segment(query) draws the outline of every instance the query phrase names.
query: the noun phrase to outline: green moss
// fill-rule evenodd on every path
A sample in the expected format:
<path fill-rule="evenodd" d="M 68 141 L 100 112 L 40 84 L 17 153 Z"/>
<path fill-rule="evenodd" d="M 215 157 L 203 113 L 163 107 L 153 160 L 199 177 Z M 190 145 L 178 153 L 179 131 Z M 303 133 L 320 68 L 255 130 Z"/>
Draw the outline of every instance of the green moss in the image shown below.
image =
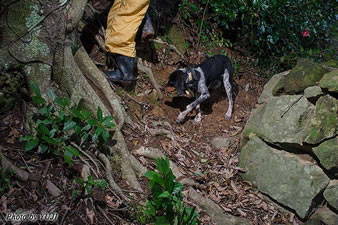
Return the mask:
<path fill-rule="evenodd" d="M 338 93 L 338 71 L 337 69 L 332 71 L 331 72 L 324 75 L 322 79 L 321 79 L 319 83 L 320 87 L 329 90 L 327 91 Z"/>
<path fill-rule="evenodd" d="M 185 35 L 183 31 L 178 28 L 180 27 L 173 25 L 169 30 L 168 36 L 167 36 L 174 46 L 183 54 L 186 52 L 188 46 L 185 40 Z"/>
<path fill-rule="evenodd" d="M 272 91 L 273 95 L 290 94 L 295 94 L 303 92 L 305 88 L 316 85 L 316 84 L 325 74 L 330 71 L 319 64 L 318 64 L 306 59 L 300 59 L 297 64 L 290 72 L 290 73 L 282 78 Z"/>

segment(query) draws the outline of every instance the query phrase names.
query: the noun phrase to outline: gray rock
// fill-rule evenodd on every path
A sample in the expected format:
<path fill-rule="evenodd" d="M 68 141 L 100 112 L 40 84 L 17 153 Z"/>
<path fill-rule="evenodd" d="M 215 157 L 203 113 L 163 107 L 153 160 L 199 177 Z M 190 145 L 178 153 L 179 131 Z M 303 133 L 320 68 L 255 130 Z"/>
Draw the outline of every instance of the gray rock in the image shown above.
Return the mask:
<path fill-rule="evenodd" d="M 324 196 L 327 201 L 328 201 L 329 205 L 338 210 L 338 180 L 331 180 L 328 186 L 324 192 Z"/>
<path fill-rule="evenodd" d="M 313 87 L 309 87 L 304 90 L 304 96 L 308 99 L 310 100 L 315 99 L 315 100 L 319 98 L 319 97 L 324 94 L 323 93 L 320 87 L 318 86 L 311 86 Z"/>
<path fill-rule="evenodd" d="M 306 219 L 312 212 L 314 208 L 319 204 L 318 197 L 328 184 L 329 183 L 329 179 L 321 168 L 308 161 L 302 159 L 298 156 L 284 151 L 275 149 L 269 146 L 256 136 L 253 135 L 249 141 L 241 150 L 239 160 L 239 166 L 247 172 L 242 175 L 243 179 L 248 180 L 257 186 L 258 190 L 268 195 L 278 202 L 295 210 L 296 212 L 301 218 Z"/>
<path fill-rule="evenodd" d="M 320 87 L 321 87 L 328 90 L 329 92 L 333 92 L 338 93 L 338 70 L 336 69 L 329 73 L 325 74 L 322 79 L 321 79 L 319 83 Z"/>
<path fill-rule="evenodd" d="M 251 133 L 254 133 L 262 139 L 268 142 L 277 144 L 279 143 L 296 144 L 300 146 L 303 140 L 303 131 L 307 125 L 309 120 L 312 116 L 315 107 L 302 95 L 285 95 L 277 98 L 272 98 L 265 104 L 259 106 L 252 112 L 243 132 L 241 142 L 241 148 L 247 142 Z"/>
<path fill-rule="evenodd" d="M 334 137 L 338 134 L 338 119 L 337 115 L 338 111 L 338 100 L 333 97 L 326 95 L 327 96 L 320 97 L 316 103 L 314 115 L 307 127 L 307 128 L 304 132 L 304 142 L 311 144 L 318 144 L 324 140 Z"/>
<path fill-rule="evenodd" d="M 271 78 L 264 86 L 263 92 L 262 93 L 258 100 L 259 105 L 260 104 L 265 103 L 272 98 L 276 98 L 277 97 L 273 96 L 272 91 L 274 88 L 279 82 L 282 78 L 290 72 L 290 70 L 275 75 L 271 77 Z"/>
<path fill-rule="evenodd" d="M 333 138 L 322 143 L 317 147 L 313 148 L 313 151 L 319 160 L 321 165 L 327 170 L 331 172 L 333 174 L 338 177 L 338 138 Z"/>
<path fill-rule="evenodd" d="M 233 145 L 234 142 L 234 138 L 230 137 L 216 137 L 211 140 L 211 145 L 215 148 L 227 148 Z"/>
<path fill-rule="evenodd" d="M 316 85 L 316 83 L 320 81 L 324 75 L 330 71 L 328 69 L 319 64 L 306 59 L 299 59 L 296 66 L 292 69 L 288 75 L 284 76 L 272 90 L 273 95 L 277 96 L 285 94 L 297 94 L 301 93 L 308 87 Z"/>
<path fill-rule="evenodd" d="M 323 207 L 319 209 L 311 217 L 304 225 L 323 225 L 321 224 L 330 225 L 337 225 L 338 223 L 338 215 L 326 207 Z"/>

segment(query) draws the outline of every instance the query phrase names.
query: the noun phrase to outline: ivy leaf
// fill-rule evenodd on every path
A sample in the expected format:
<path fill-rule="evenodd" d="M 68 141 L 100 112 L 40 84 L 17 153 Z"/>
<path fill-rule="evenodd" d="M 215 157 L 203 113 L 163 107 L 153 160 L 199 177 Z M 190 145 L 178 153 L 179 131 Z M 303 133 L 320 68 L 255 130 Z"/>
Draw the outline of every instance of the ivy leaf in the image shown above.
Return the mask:
<path fill-rule="evenodd" d="M 85 109 L 83 109 L 82 112 L 83 118 L 86 120 L 93 114 L 89 111 Z"/>
<path fill-rule="evenodd" d="M 66 151 L 67 151 L 73 156 L 79 156 L 80 155 L 78 151 L 78 150 L 71 146 L 66 146 Z"/>
<path fill-rule="evenodd" d="M 35 148 L 39 143 L 38 139 L 34 139 L 29 141 L 25 144 L 25 150 L 28 151 L 29 151 Z"/>
<path fill-rule="evenodd" d="M 89 125 L 93 126 L 97 126 L 98 125 L 97 121 L 93 119 L 89 119 L 88 122 Z"/>
<path fill-rule="evenodd" d="M 97 113 L 97 117 L 99 122 L 103 122 L 103 116 L 101 108 L 98 106 Z"/>
<path fill-rule="evenodd" d="M 67 131 L 72 129 L 76 126 L 76 122 L 75 122 L 71 120 L 70 121 L 66 121 L 64 124 L 64 128 L 63 131 Z"/>
<path fill-rule="evenodd" d="M 36 104 L 44 104 L 45 103 L 45 99 L 39 96 L 33 96 L 32 99 Z"/>
<path fill-rule="evenodd" d="M 84 118 L 79 109 L 76 108 L 72 109 L 72 111 L 73 115 L 82 120 L 83 118 L 84 120 Z"/>
<path fill-rule="evenodd" d="M 41 97 L 40 89 L 39 88 L 37 84 L 31 80 L 30 82 L 30 86 L 32 90 L 32 91 L 36 96 Z"/>
<path fill-rule="evenodd" d="M 54 101 L 56 97 L 56 96 L 52 90 L 50 89 L 48 89 L 47 92 L 47 94 L 52 101 Z"/>

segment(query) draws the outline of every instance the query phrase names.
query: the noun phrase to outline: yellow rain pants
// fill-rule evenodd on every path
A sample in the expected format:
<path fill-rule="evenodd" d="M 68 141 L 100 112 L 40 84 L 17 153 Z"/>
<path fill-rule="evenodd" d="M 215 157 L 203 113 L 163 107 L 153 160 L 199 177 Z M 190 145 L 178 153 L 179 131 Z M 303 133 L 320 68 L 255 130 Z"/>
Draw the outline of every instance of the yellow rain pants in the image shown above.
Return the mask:
<path fill-rule="evenodd" d="M 136 57 L 135 40 L 136 34 L 139 27 L 142 21 L 149 6 L 150 0 L 115 0 L 113 5 L 109 12 L 107 20 L 107 26 L 105 40 L 105 46 L 107 51 L 109 52 L 131 57 Z"/>

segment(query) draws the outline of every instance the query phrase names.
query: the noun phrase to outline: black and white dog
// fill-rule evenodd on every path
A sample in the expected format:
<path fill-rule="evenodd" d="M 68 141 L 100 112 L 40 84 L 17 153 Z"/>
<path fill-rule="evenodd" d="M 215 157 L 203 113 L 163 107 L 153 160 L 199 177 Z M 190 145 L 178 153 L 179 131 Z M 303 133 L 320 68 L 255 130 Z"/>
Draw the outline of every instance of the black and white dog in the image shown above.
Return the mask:
<path fill-rule="evenodd" d="M 178 96 L 182 96 L 183 93 L 188 89 L 192 90 L 196 99 L 196 100 L 187 106 L 185 110 L 179 114 L 176 120 L 179 123 L 183 121 L 188 113 L 190 113 L 196 107 L 196 113 L 195 122 L 198 123 L 201 121 L 201 117 L 200 104 L 204 101 L 210 97 L 209 89 L 215 89 L 223 83 L 228 97 L 229 105 L 228 109 L 225 115 L 225 119 L 229 120 L 231 117 L 233 109 L 233 104 L 232 87 L 236 84 L 233 79 L 233 68 L 230 60 L 227 56 L 221 55 L 216 55 L 209 58 L 199 65 L 194 67 L 179 69 L 170 74 L 169 79 L 167 86 L 176 88 Z"/>

